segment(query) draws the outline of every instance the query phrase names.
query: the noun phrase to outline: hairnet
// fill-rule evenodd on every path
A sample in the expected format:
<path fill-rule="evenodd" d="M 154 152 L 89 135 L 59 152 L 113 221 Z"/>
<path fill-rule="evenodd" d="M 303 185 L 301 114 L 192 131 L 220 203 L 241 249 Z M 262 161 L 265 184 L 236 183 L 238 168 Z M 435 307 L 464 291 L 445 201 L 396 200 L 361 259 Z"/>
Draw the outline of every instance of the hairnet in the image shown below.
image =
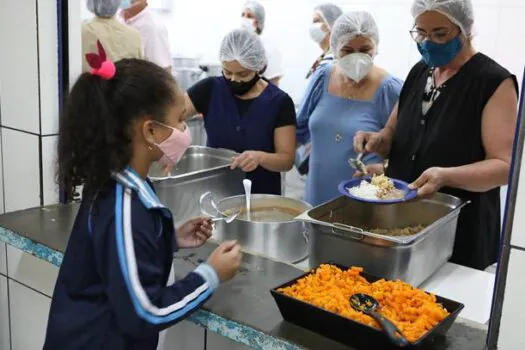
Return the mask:
<path fill-rule="evenodd" d="M 459 26 L 462 32 L 467 36 L 471 36 L 474 20 L 474 13 L 471 0 L 414 0 L 411 11 L 414 18 L 416 18 L 426 11 L 436 11 L 447 17 L 450 21 Z"/>
<path fill-rule="evenodd" d="M 96 16 L 108 18 L 113 17 L 117 12 L 122 1 L 123 0 L 87 0 L 87 6 L 88 10 L 95 14 Z"/>
<path fill-rule="evenodd" d="M 235 29 L 225 36 L 221 44 L 220 51 L 220 58 L 221 62 L 228 62 L 236 60 L 245 68 L 251 70 L 259 72 L 267 65 L 267 61 L 264 46 L 259 36 L 255 33 L 246 29 Z"/>
<path fill-rule="evenodd" d="M 374 19 L 370 13 L 363 11 L 357 11 L 353 12 L 348 12 L 340 16 L 336 21 L 332 30 L 330 42 L 331 50 L 337 58 L 340 50 L 351 40 L 358 36 L 363 36 L 371 39 L 377 47 L 379 40 L 379 33 L 377 25 Z"/>
<path fill-rule="evenodd" d="M 263 31 L 265 24 L 265 10 L 263 6 L 259 3 L 255 1 L 247 1 L 244 6 L 244 9 L 248 9 L 253 12 L 257 21 L 257 27 L 261 33 Z"/>
<path fill-rule="evenodd" d="M 313 10 L 318 13 L 328 27 L 330 31 L 331 31 L 336 20 L 341 16 L 343 12 L 339 6 L 330 3 L 326 3 L 316 6 Z"/>

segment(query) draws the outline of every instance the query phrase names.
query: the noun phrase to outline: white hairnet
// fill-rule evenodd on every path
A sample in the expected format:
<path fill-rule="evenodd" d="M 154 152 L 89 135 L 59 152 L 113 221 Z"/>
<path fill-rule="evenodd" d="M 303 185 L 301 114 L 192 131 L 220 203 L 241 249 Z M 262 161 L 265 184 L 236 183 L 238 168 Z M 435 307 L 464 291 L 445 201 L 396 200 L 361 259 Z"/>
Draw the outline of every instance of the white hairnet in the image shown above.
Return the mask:
<path fill-rule="evenodd" d="M 220 49 L 220 58 L 221 62 L 228 62 L 236 60 L 245 68 L 250 70 L 259 72 L 265 68 L 267 64 L 267 61 L 264 46 L 259 36 L 255 33 L 246 29 L 233 29 L 223 40 Z"/>
<path fill-rule="evenodd" d="M 330 3 L 327 3 L 316 6 L 313 10 L 318 13 L 330 30 L 331 31 L 335 22 L 343 13 L 340 7 L 334 4 Z"/>
<path fill-rule="evenodd" d="M 88 10 L 95 14 L 96 16 L 100 17 L 109 18 L 114 16 L 117 12 L 122 1 L 123 0 L 87 0 L 87 6 Z"/>
<path fill-rule="evenodd" d="M 257 21 L 257 27 L 261 33 L 263 31 L 265 24 L 265 8 L 259 3 L 255 1 L 247 1 L 244 6 L 244 9 L 248 9 L 253 12 Z"/>
<path fill-rule="evenodd" d="M 354 12 L 348 12 L 340 16 L 336 21 L 332 30 L 330 42 L 331 50 L 337 58 L 338 57 L 340 50 L 351 40 L 358 36 L 363 36 L 371 39 L 377 48 L 379 41 L 379 31 L 376 22 L 370 13 L 363 11 L 356 11 Z"/>
<path fill-rule="evenodd" d="M 471 36 L 474 20 L 474 12 L 471 0 L 414 0 L 411 11 L 414 18 L 416 18 L 426 11 L 435 11 L 442 14 L 455 24 L 459 26 L 462 32 L 467 36 Z"/>

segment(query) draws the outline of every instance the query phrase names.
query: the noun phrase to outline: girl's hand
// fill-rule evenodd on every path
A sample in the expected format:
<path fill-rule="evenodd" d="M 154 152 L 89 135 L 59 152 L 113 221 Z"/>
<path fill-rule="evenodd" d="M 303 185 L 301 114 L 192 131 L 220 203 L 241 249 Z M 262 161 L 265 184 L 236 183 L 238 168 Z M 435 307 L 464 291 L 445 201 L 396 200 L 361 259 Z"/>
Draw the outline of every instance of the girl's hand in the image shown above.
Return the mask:
<path fill-rule="evenodd" d="M 177 245 L 181 248 L 196 248 L 201 246 L 211 237 L 212 233 L 212 225 L 211 218 L 205 217 L 195 217 L 197 218 L 192 218 L 178 228 L 176 230 L 176 237 Z"/>
<path fill-rule="evenodd" d="M 171 176 L 171 171 L 173 170 L 174 166 L 172 166 L 168 165 L 163 168 L 163 176 Z"/>
<path fill-rule="evenodd" d="M 251 172 L 255 170 L 260 164 L 262 156 L 263 156 L 264 152 L 258 151 L 246 151 L 237 157 L 233 157 L 230 167 L 231 170 L 238 168 L 245 172 Z"/>
<path fill-rule="evenodd" d="M 210 256 L 207 261 L 210 266 L 214 268 L 221 282 L 224 282 L 233 278 L 238 271 L 241 261 L 242 257 L 241 248 L 239 244 L 235 241 L 227 241 L 220 244 Z"/>

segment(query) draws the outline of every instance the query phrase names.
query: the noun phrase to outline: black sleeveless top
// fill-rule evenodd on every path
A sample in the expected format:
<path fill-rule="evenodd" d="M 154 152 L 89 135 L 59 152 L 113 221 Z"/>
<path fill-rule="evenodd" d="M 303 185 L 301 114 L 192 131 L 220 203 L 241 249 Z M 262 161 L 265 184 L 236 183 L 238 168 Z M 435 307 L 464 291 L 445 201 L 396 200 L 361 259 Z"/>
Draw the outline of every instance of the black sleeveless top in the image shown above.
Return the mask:
<path fill-rule="evenodd" d="M 482 114 L 486 104 L 502 82 L 509 77 L 513 79 L 518 90 L 516 77 L 484 54 L 478 53 L 465 63 L 458 73 L 447 81 L 427 113 L 423 116 L 422 105 L 430 67 L 421 61 L 413 67 L 404 84 L 399 100 L 398 119 L 391 149 L 388 172 L 388 176 L 410 182 L 414 181 L 427 169 L 433 167 L 455 167 L 469 164 L 484 160 L 486 156 L 481 135 Z M 440 191 L 472 202 L 462 210 L 459 218 L 453 254 L 451 262 L 478 269 L 484 269 L 497 261 L 500 231 L 500 187 L 481 193 L 452 188 L 444 188 Z"/>

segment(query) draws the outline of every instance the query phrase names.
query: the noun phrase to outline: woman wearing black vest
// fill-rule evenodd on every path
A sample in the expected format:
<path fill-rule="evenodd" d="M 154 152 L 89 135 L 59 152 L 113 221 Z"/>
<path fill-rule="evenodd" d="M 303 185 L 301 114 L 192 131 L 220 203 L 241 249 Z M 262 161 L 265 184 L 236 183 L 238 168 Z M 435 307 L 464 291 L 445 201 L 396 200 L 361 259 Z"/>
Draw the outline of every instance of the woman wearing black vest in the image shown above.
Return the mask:
<path fill-rule="evenodd" d="M 517 115 L 518 87 L 515 76 L 488 57 L 476 51 L 472 44 L 473 8 L 470 0 L 415 0 L 411 10 L 416 24 L 411 32 L 423 59 L 413 67 L 404 84 L 397 107 L 393 111 L 385 128 L 377 133 L 359 132 L 353 141 L 357 152 L 377 152 L 390 159 L 387 176 L 411 182 L 422 198 L 439 191 L 472 201 L 462 211 L 459 218 L 454 249 L 451 262 L 478 269 L 483 269 L 496 262 L 498 255 L 500 227 L 500 186 L 507 184 Z M 383 170 L 370 166 L 372 173 Z"/>

